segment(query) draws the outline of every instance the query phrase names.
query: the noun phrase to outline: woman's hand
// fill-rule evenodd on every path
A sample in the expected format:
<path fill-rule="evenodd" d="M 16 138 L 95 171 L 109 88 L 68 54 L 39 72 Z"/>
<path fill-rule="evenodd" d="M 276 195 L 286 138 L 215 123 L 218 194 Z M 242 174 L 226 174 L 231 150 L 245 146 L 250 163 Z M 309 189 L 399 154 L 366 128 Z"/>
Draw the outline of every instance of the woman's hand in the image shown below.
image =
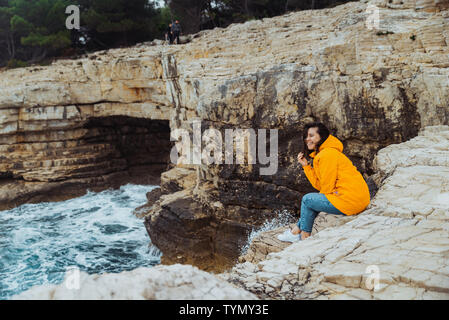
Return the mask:
<path fill-rule="evenodd" d="M 303 166 L 304 166 L 308 165 L 308 161 L 307 160 L 304 156 L 303 152 L 301 152 L 299 153 L 297 158 L 299 163 Z"/>

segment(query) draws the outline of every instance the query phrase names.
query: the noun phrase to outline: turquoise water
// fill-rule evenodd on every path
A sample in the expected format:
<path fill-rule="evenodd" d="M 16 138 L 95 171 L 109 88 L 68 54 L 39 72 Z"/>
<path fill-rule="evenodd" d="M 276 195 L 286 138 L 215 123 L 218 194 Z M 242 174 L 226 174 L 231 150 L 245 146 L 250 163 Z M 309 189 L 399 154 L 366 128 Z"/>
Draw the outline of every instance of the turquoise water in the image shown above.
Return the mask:
<path fill-rule="evenodd" d="M 151 244 L 142 220 L 132 214 L 133 209 L 146 203 L 146 193 L 156 187 L 128 184 L 117 190 L 107 190 L 100 192 L 89 192 L 84 196 L 65 201 L 23 205 L 14 209 L 0 212 L 0 299 L 7 299 L 34 286 L 49 283 L 57 284 L 63 281 L 66 270 L 74 266 L 90 274 L 96 273 L 129 271 L 142 266 L 152 266 L 160 263 L 161 254 L 158 249 Z"/>

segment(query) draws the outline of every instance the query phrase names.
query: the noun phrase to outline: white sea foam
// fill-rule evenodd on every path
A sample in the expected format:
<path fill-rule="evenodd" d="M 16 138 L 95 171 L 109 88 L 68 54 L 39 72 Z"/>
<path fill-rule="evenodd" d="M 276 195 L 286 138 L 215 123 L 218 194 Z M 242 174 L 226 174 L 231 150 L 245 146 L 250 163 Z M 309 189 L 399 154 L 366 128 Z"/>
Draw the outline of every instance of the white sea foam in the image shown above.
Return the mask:
<path fill-rule="evenodd" d="M 263 232 L 269 231 L 289 224 L 295 221 L 296 218 L 287 210 L 281 211 L 276 211 L 276 217 L 272 219 L 266 221 L 262 226 L 257 228 L 253 228 L 248 237 L 246 245 L 242 247 L 241 251 L 241 255 L 247 254 L 246 253 L 254 239 Z"/>
<path fill-rule="evenodd" d="M 106 190 L 98 193 L 89 191 L 84 196 L 60 202 L 52 202 L 33 204 L 26 204 L 11 210 L 0 212 L 0 294 L 0 299 L 6 299 L 35 285 L 61 282 L 68 267 L 75 266 L 89 274 L 109 272 L 115 273 L 134 269 L 138 267 L 148 267 L 160 263 L 161 253 L 156 247 L 149 245 L 150 241 L 142 221 L 132 214 L 132 210 L 147 202 L 146 193 L 156 187 L 128 184 L 116 190 Z"/>

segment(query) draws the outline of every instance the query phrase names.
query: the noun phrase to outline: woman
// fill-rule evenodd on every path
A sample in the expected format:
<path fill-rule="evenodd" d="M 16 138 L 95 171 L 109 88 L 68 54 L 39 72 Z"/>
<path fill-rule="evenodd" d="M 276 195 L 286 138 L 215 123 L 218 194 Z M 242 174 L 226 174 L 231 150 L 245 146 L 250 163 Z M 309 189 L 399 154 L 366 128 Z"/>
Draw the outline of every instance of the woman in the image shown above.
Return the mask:
<path fill-rule="evenodd" d="M 313 158 L 313 167 L 308 161 L 302 152 L 298 154 L 298 162 L 301 164 L 306 176 L 312 185 L 320 193 L 309 193 L 303 196 L 301 204 L 301 210 L 300 219 L 295 227 L 278 236 L 278 240 L 293 242 L 310 237 L 314 221 L 319 212 L 324 212 L 333 214 L 352 215 L 362 212 L 368 205 L 370 201 L 370 196 L 368 187 L 363 177 L 357 169 L 347 157 L 342 153 L 343 149 L 343 144 L 335 137 L 330 134 L 328 129 L 321 123 L 312 123 L 305 126 L 303 137 L 304 145 L 304 149 L 309 157 Z"/>

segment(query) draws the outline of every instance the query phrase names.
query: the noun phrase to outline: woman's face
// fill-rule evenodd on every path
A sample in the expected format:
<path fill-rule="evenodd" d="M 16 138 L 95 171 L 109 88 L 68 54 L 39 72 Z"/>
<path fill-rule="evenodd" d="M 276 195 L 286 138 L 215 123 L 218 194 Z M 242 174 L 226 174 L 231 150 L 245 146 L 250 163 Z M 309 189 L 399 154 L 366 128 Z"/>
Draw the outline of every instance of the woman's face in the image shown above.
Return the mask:
<path fill-rule="evenodd" d="M 308 129 L 308 132 L 305 142 L 309 150 L 314 150 L 321 139 L 321 138 L 318 132 L 318 128 L 317 127 L 313 127 Z"/>

